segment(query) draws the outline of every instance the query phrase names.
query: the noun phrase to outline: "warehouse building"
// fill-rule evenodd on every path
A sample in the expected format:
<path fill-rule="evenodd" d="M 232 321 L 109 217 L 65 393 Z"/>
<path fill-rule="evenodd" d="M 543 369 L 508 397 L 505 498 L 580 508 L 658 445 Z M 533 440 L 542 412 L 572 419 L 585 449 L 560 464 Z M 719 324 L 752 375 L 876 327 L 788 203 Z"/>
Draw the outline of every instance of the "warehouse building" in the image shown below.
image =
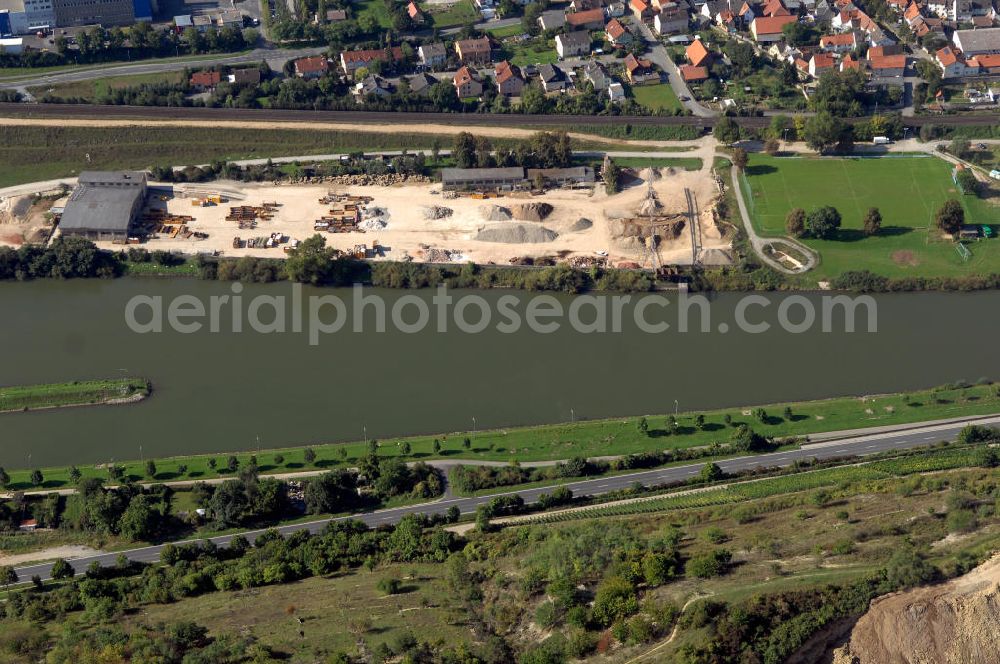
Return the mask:
<path fill-rule="evenodd" d="M 538 169 L 527 169 L 527 179 L 533 183 L 540 177 L 547 184 L 559 186 L 570 186 L 592 184 L 596 181 L 594 170 L 586 166 L 577 167 Z"/>
<path fill-rule="evenodd" d="M 54 10 L 55 26 L 60 27 L 92 25 L 97 24 L 107 27 L 132 25 L 136 20 L 136 7 L 133 0 L 54 0 L 53 5 Z M 151 10 L 147 8 L 150 2 L 140 2 L 140 13 L 151 15 Z"/>
<path fill-rule="evenodd" d="M 505 168 L 441 168 L 442 188 L 446 190 L 512 190 L 526 187 L 525 170 L 521 167 L 509 167 Z"/>
<path fill-rule="evenodd" d="M 76 187 L 64 207 L 59 226 L 63 235 L 83 237 L 91 240 L 110 241 L 123 241 L 128 237 L 131 226 L 144 205 L 147 191 L 146 176 L 144 172 L 119 172 L 90 171 L 81 173 Z"/>

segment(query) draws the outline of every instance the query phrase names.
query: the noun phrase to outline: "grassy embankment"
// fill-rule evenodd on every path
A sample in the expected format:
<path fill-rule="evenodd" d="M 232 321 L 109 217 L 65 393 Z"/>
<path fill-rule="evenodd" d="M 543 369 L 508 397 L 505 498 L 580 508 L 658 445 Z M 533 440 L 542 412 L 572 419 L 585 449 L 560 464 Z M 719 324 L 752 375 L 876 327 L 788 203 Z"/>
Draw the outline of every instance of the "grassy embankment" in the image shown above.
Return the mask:
<path fill-rule="evenodd" d="M 935 419 L 1000 413 L 1000 399 L 994 386 L 979 385 L 864 398 L 848 397 L 817 401 L 765 405 L 763 422 L 751 415 L 752 407 L 704 411 L 705 423 L 700 430 L 695 425 L 696 412 L 680 413 L 676 434 L 666 433 L 666 415 L 648 417 L 648 433 L 640 432 L 638 416 L 510 429 L 408 437 L 381 443 L 379 456 L 405 456 L 408 460 L 461 459 L 471 464 L 481 461 L 528 461 L 621 455 L 652 450 L 687 448 L 729 440 L 734 426 L 745 422 L 762 435 L 778 437 L 798 436 L 863 427 L 905 424 Z M 348 443 L 314 445 L 315 462 L 305 463 L 305 447 L 263 451 L 256 455 L 258 467 L 263 474 L 317 470 L 356 463 L 369 449 L 362 441 Z M 126 475 L 138 481 L 179 481 L 226 477 L 227 453 L 156 459 L 156 478 L 146 478 L 144 462 L 122 461 Z M 45 490 L 69 485 L 69 467 L 42 468 Z M 30 469 L 10 470 L 12 489 L 31 489 Z M 79 467 L 84 476 L 107 477 L 105 470 L 92 467 Z M 243 466 L 249 461 L 251 453 L 234 454 Z M 402 454 L 403 443 L 410 445 L 410 455 Z M 439 453 L 434 452 L 435 440 L 442 447 Z M 792 410 L 790 418 L 783 413 L 786 406 Z M 216 461 L 216 469 L 211 468 L 210 460 Z M 464 439 L 470 439 L 466 450 Z"/>
<path fill-rule="evenodd" d="M 110 379 L 24 386 L 0 387 L 0 412 L 24 411 L 86 405 L 98 405 L 138 395 L 147 396 L 151 387 L 147 380 L 139 378 Z"/>
<path fill-rule="evenodd" d="M 370 132 L 363 131 L 287 129 L 255 130 L 253 142 L 246 141 L 246 130 L 237 128 L 183 127 L 158 126 L 106 127 L 0 126 L 0 187 L 74 176 L 84 169 L 143 169 L 159 166 L 204 164 L 219 160 L 234 160 L 358 151 L 399 150 L 405 148 L 411 151 L 427 150 L 428 155 L 435 139 L 444 150 L 451 147 L 454 137 L 448 134 L 398 133 L 380 133 L 376 127 Z M 572 145 L 574 150 L 615 150 L 614 144 L 573 139 Z M 492 139 L 494 146 L 501 149 L 518 145 L 525 139 Z M 623 145 L 619 149 L 635 150 L 635 146 Z"/>
<path fill-rule="evenodd" d="M 755 154 L 751 158 L 744 181 L 744 194 L 754 226 L 764 236 L 784 236 L 786 214 L 796 206 L 808 211 L 821 206 L 832 205 L 841 213 L 844 223 L 834 239 L 823 240 L 804 238 L 803 242 L 820 254 L 820 264 L 809 276 L 819 280 L 835 277 L 845 271 L 865 269 L 888 277 L 973 275 L 1000 271 L 1000 241 L 993 239 L 968 244 L 972 257 L 966 262 L 959 254 L 953 241 L 943 238 L 934 221 L 935 212 L 949 197 L 959 200 L 965 209 L 966 224 L 1000 225 L 1000 207 L 993 202 L 960 193 L 951 178 L 951 163 L 929 156 L 893 156 L 881 158 L 775 157 Z M 878 208 L 882 217 L 882 231 L 875 236 L 866 238 L 862 232 L 864 215 L 871 206 Z"/>
<path fill-rule="evenodd" d="M 80 99 L 92 102 L 102 98 L 112 90 L 147 84 L 175 84 L 180 82 L 182 78 L 182 72 L 159 73 L 119 76 L 114 76 L 95 80 L 81 81 L 44 86 L 32 87 L 28 89 L 31 94 L 37 98 L 47 95 L 64 99 Z"/>
<path fill-rule="evenodd" d="M 125 66 L 135 63 L 137 61 L 119 61 L 106 63 L 75 65 L 61 65 L 45 67 L 0 67 L 0 79 L 5 81 L 34 78 L 41 75 L 61 74 L 85 71 L 100 70 Z M 248 54 L 250 50 L 222 54 L 201 54 L 162 58 L 156 58 L 156 63 L 182 63 L 190 61 L 208 61 L 216 57 L 232 58 Z"/>

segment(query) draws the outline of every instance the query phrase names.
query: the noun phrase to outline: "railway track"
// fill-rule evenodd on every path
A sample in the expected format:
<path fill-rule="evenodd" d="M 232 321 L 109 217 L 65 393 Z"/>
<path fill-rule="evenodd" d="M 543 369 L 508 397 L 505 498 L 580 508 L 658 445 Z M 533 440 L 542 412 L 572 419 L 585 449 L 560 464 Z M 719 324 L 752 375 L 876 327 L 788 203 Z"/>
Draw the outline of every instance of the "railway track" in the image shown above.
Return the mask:
<path fill-rule="evenodd" d="M 163 120 L 258 121 L 362 123 L 403 125 L 441 123 L 474 126 L 551 127 L 607 126 L 627 124 L 635 126 L 677 126 L 712 127 L 716 119 L 692 116 L 625 116 L 493 114 L 339 111 L 211 108 L 197 107 L 147 107 L 75 104 L 44 104 L 0 103 L 0 116 L 10 117 Z M 946 126 L 990 126 L 1000 123 L 1000 114 L 961 116 L 909 117 L 901 119 L 906 126 L 918 127 L 927 124 Z M 756 128 L 769 126 L 771 116 L 733 118 L 743 127 Z M 868 118 L 853 118 L 855 122 Z"/>

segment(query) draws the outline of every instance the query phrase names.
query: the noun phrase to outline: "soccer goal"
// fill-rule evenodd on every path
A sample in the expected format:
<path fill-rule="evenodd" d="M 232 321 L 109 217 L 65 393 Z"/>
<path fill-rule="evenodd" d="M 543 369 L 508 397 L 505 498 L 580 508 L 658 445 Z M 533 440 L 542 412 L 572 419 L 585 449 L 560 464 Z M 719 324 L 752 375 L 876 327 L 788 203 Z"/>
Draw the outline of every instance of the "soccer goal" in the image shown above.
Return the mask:
<path fill-rule="evenodd" d="M 956 243 L 956 250 L 960 257 L 963 262 L 967 262 L 972 256 L 971 251 L 966 247 L 964 243 L 958 242 L 960 243 Z"/>

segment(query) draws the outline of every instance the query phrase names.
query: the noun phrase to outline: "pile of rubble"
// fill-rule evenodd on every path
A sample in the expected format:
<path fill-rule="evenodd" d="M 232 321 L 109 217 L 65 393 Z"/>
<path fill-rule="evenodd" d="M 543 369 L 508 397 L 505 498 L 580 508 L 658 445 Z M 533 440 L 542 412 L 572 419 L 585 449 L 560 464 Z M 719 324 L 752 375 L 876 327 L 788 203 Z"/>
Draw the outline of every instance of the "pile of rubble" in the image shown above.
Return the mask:
<path fill-rule="evenodd" d="M 532 202 L 534 203 L 520 204 L 513 206 L 512 211 L 514 217 L 521 220 L 541 222 L 544 219 L 551 213 L 553 209 L 552 205 L 542 202 Z"/>
<path fill-rule="evenodd" d="M 434 220 L 452 216 L 453 210 L 447 207 L 434 205 L 436 206 L 427 206 L 423 208 L 424 219 Z"/>
<path fill-rule="evenodd" d="M 442 249 L 420 245 L 425 252 L 425 261 L 433 263 L 451 263 L 462 262 L 465 258 L 461 252 L 457 251 Z"/>
<path fill-rule="evenodd" d="M 376 175 L 356 174 L 354 175 L 344 175 L 304 178 L 301 182 L 310 184 L 329 183 L 350 186 L 390 186 L 403 183 L 429 183 L 433 181 L 429 178 L 418 174 L 382 174 Z"/>

